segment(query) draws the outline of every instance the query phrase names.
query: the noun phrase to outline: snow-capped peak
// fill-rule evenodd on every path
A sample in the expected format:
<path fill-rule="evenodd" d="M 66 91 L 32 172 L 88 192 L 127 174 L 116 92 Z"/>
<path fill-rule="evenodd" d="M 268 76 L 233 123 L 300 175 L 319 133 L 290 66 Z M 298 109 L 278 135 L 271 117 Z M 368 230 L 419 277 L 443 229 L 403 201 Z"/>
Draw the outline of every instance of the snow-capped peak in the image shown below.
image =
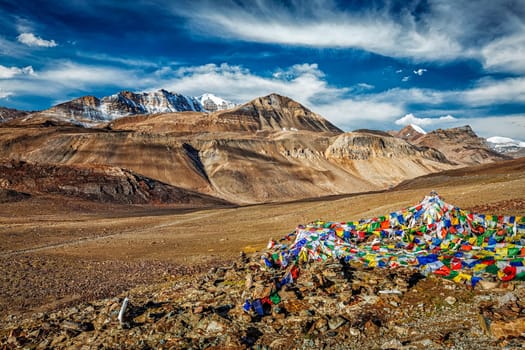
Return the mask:
<path fill-rule="evenodd" d="M 487 140 L 489 147 L 498 152 L 503 153 L 511 154 L 512 153 L 518 152 L 523 148 L 525 148 L 525 142 L 509 138 L 507 137 L 496 136 L 487 138 Z"/>
<path fill-rule="evenodd" d="M 210 93 L 206 93 L 202 95 L 195 98 L 200 102 L 200 103 L 205 110 L 212 112 L 219 110 L 222 110 L 234 108 L 237 104 L 225 100 Z"/>
<path fill-rule="evenodd" d="M 411 127 L 417 132 L 421 134 L 425 134 L 428 133 L 419 126 L 415 124 L 410 124 Z"/>
<path fill-rule="evenodd" d="M 487 139 L 488 142 L 497 145 L 505 144 L 508 145 L 513 145 L 517 147 L 525 147 L 525 142 L 524 142 L 506 137 L 496 136 L 494 136 Z"/>

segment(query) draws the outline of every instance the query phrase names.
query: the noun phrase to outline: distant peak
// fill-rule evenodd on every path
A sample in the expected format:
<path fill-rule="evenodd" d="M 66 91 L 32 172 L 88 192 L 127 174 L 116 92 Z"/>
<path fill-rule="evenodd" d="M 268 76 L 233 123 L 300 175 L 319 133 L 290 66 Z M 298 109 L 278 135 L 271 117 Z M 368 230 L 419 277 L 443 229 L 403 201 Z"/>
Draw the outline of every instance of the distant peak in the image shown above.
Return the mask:
<path fill-rule="evenodd" d="M 421 134 L 427 134 L 427 132 L 419 126 L 415 124 L 410 124 L 409 126 L 417 132 Z"/>

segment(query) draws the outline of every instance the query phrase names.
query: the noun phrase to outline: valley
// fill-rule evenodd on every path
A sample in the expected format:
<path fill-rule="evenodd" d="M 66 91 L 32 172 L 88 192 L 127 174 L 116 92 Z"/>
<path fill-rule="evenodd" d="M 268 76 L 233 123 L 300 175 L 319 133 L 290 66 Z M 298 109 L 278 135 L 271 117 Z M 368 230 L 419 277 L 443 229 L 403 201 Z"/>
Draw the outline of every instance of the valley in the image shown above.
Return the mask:
<path fill-rule="evenodd" d="M 2 300 L 9 301 L 0 306 L 4 312 L 28 312 L 32 310 L 45 310 L 60 305 L 104 296 L 109 297 L 135 285 L 157 282 L 171 275 L 177 276 L 186 274 L 190 271 L 205 271 L 212 266 L 236 259 L 241 251 L 249 253 L 262 249 L 270 238 L 278 238 L 293 230 L 299 224 L 319 219 L 337 221 L 373 217 L 414 204 L 434 189 L 449 202 L 466 209 L 488 204 L 492 214 L 525 214 L 525 160 L 519 159 L 477 168 L 467 168 L 419 178 L 405 183 L 391 190 L 373 193 L 314 198 L 284 203 L 273 203 L 230 208 L 187 209 L 167 206 L 110 205 L 78 200 L 58 201 L 51 196 L 32 198 L 0 205 L 1 234 L 2 239 L 0 258 L 6 268 Z M 53 283 L 50 287 L 40 291 L 37 284 L 42 282 L 42 278 Z M 508 203 L 518 203 L 510 207 Z"/>
<path fill-rule="evenodd" d="M 161 327 L 155 319 L 133 325 L 130 339 L 122 323 L 115 338 L 107 334 L 115 324 L 115 309 L 123 294 L 146 306 L 133 309 L 160 308 L 159 315 L 178 297 L 194 317 L 179 328 L 189 332 L 210 317 L 199 317 L 213 309 L 188 306 L 187 298 L 200 305 L 208 305 L 217 297 L 240 303 L 244 283 L 270 239 L 278 239 L 294 231 L 297 226 L 319 220 L 339 222 L 377 217 L 415 204 L 432 191 L 462 209 L 497 215 L 525 216 L 525 158 L 514 158 L 495 151 L 468 126 L 424 133 L 423 129 L 408 127 L 396 133 L 364 129 L 344 133 L 324 118 L 285 96 L 270 94 L 236 107 L 211 96 L 227 109 L 203 110 L 199 101 L 161 91 L 153 94 L 120 93 L 103 99 L 84 97 L 36 113 L 10 113 L 0 125 L 0 263 L 4 271 L 0 278 L 0 325 L 9 331 L 0 334 L 0 340 L 16 345 L 32 341 L 64 347 L 82 344 L 92 335 L 103 345 L 110 339 L 128 339 L 134 347 L 138 340 L 156 344 L 146 327 Z M 425 292 L 415 296 L 408 291 L 403 303 L 436 306 L 435 294 L 446 295 L 448 286 L 429 278 L 417 283 Z M 305 313 L 289 303 L 286 309 L 299 315 L 271 315 L 284 322 L 300 322 L 303 326 L 286 325 L 282 328 L 310 335 Z M 232 313 L 224 316 L 235 327 L 254 329 L 261 321 L 242 312 L 238 305 L 226 305 Z M 369 275 L 355 292 L 356 302 L 375 297 L 366 283 L 381 275 L 361 266 L 355 273 Z M 479 302 L 471 291 L 459 286 L 457 297 L 474 306 Z M 363 309 L 364 320 L 356 320 L 360 332 L 366 332 L 364 321 L 383 301 Z M 324 278 L 305 272 L 309 279 L 298 284 L 303 292 Z M 443 332 L 439 315 L 431 320 L 434 338 Z M 478 315 L 463 310 L 456 315 L 472 323 Z M 234 344 L 247 344 L 239 329 L 232 334 Z M 314 300 L 331 300 L 323 294 L 326 286 L 315 291 Z M 111 316 L 95 326 L 85 320 L 107 315 Z M 190 100 L 195 105 L 187 111 L 172 111 Z M 412 276 L 408 272 L 395 280 L 404 285 Z M 170 339 L 183 348 L 190 338 Z M 236 277 L 232 285 L 225 285 L 223 275 Z M 468 339 L 478 339 L 479 326 L 473 330 Z M 153 295 L 169 296 L 157 305 Z M 395 316 L 381 319 L 384 324 L 395 322 Z M 45 332 L 28 331 L 46 324 Z M 398 305 L 402 299 L 398 298 L 389 305 Z M 424 316 L 403 314 L 410 319 Z M 349 287 L 343 281 L 336 288 Z M 352 313 L 340 322 L 348 323 Z"/>

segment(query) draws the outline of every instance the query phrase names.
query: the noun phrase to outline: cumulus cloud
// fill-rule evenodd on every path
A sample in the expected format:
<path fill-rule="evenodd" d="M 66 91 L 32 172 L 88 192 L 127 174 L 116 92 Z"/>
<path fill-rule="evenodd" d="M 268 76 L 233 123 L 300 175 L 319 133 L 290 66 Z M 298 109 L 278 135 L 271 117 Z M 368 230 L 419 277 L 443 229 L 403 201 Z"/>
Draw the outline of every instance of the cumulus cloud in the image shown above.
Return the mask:
<path fill-rule="evenodd" d="M 32 33 L 23 33 L 17 36 L 17 40 L 22 43 L 29 46 L 44 47 L 56 47 L 57 43 L 53 40 L 46 40 L 39 37 Z"/>
<path fill-rule="evenodd" d="M 504 135 L 515 139 L 522 140 L 524 139 L 525 121 L 525 114 L 519 114 L 517 115 L 491 116 L 480 118 L 470 118 L 458 119 L 458 122 L 462 125 L 470 125 L 479 136 L 487 138 L 493 136 Z"/>
<path fill-rule="evenodd" d="M 410 77 L 409 76 L 405 76 L 402 78 L 402 82 L 406 82 L 409 81 Z"/>
<path fill-rule="evenodd" d="M 467 109 L 471 111 L 480 110 L 496 104 L 511 102 L 525 102 L 525 78 L 509 78 L 499 81 L 487 79 L 478 82 L 468 90 L 439 90 L 414 88 L 396 88 L 377 93 L 371 92 L 372 86 L 364 83 L 349 87 L 340 87 L 329 84 L 323 70 L 315 63 L 299 64 L 281 68 L 263 75 L 257 74 L 242 66 L 226 64 L 210 64 L 180 67 L 164 66 L 147 75 L 135 66 L 119 68 L 111 66 L 88 65 L 65 61 L 57 61 L 40 68 L 37 75 L 31 66 L 23 67 L 10 67 L 0 66 L 0 90 L 3 96 L 31 95 L 54 96 L 58 99 L 92 93 L 99 87 L 107 88 L 113 86 L 117 89 L 132 89 L 136 91 L 163 89 L 195 96 L 211 91 L 219 96 L 238 103 L 243 103 L 259 96 L 275 93 L 291 97 L 312 110 L 322 115 L 344 130 L 348 130 L 365 127 L 382 129 L 412 123 L 426 127 L 448 127 L 469 124 L 483 130 L 491 131 L 481 119 L 467 119 L 457 118 Z M 524 132 L 525 126 L 509 125 L 509 132 L 499 134 L 511 137 L 510 132 Z M 425 112 L 420 111 L 421 106 L 425 106 Z M 452 104 L 454 109 L 446 109 Z"/>
<path fill-rule="evenodd" d="M 23 75 L 35 75 L 35 73 L 32 66 L 22 67 L 24 68 L 14 67 L 8 67 L 1 65 L 0 66 L 0 79 L 10 79 L 16 76 Z"/>
<path fill-rule="evenodd" d="M 415 70 L 412 72 L 416 75 L 421 76 L 426 72 L 427 72 L 427 69 L 420 68 Z"/>
<path fill-rule="evenodd" d="M 364 120 L 375 121 L 382 123 L 404 112 L 399 104 L 386 101 L 376 101 L 372 96 L 356 94 L 354 89 L 368 90 L 374 87 L 364 83 L 353 88 L 342 88 L 329 85 L 317 64 L 299 64 L 277 70 L 268 76 L 260 76 L 243 67 L 225 64 L 220 65 L 212 64 L 190 67 L 182 67 L 172 72 L 172 79 L 167 73 L 158 84 L 162 84 L 151 89 L 164 87 L 170 90 L 190 95 L 199 95 L 207 91 L 211 91 L 224 98 L 240 103 L 248 101 L 256 97 L 274 93 L 282 94 L 298 101 L 342 128 L 348 129 L 361 127 Z"/>
<path fill-rule="evenodd" d="M 416 117 L 413 113 L 409 113 L 403 117 L 396 120 L 394 124 L 400 125 L 404 125 L 415 124 L 421 126 L 430 126 L 438 124 L 442 124 L 447 123 L 454 122 L 458 119 L 450 115 L 443 116 L 435 118 L 420 118 Z"/>

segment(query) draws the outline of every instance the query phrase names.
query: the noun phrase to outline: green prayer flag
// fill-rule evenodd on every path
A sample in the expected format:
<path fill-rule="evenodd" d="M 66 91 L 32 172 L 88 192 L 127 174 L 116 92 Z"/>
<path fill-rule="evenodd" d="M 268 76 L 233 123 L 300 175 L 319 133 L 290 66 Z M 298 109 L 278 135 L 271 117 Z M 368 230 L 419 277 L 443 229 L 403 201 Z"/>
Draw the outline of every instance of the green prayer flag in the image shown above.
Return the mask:
<path fill-rule="evenodd" d="M 497 264 L 493 264 L 488 266 L 487 267 L 485 270 L 487 273 L 496 274 L 499 270 L 497 266 L 495 265 Z"/>
<path fill-rule="evenodd" d="M 281 300 L 281 299 L 278 293 L 274 293 L 270 295 L 270 299 L 273 304 L 278 304 Z"/>

